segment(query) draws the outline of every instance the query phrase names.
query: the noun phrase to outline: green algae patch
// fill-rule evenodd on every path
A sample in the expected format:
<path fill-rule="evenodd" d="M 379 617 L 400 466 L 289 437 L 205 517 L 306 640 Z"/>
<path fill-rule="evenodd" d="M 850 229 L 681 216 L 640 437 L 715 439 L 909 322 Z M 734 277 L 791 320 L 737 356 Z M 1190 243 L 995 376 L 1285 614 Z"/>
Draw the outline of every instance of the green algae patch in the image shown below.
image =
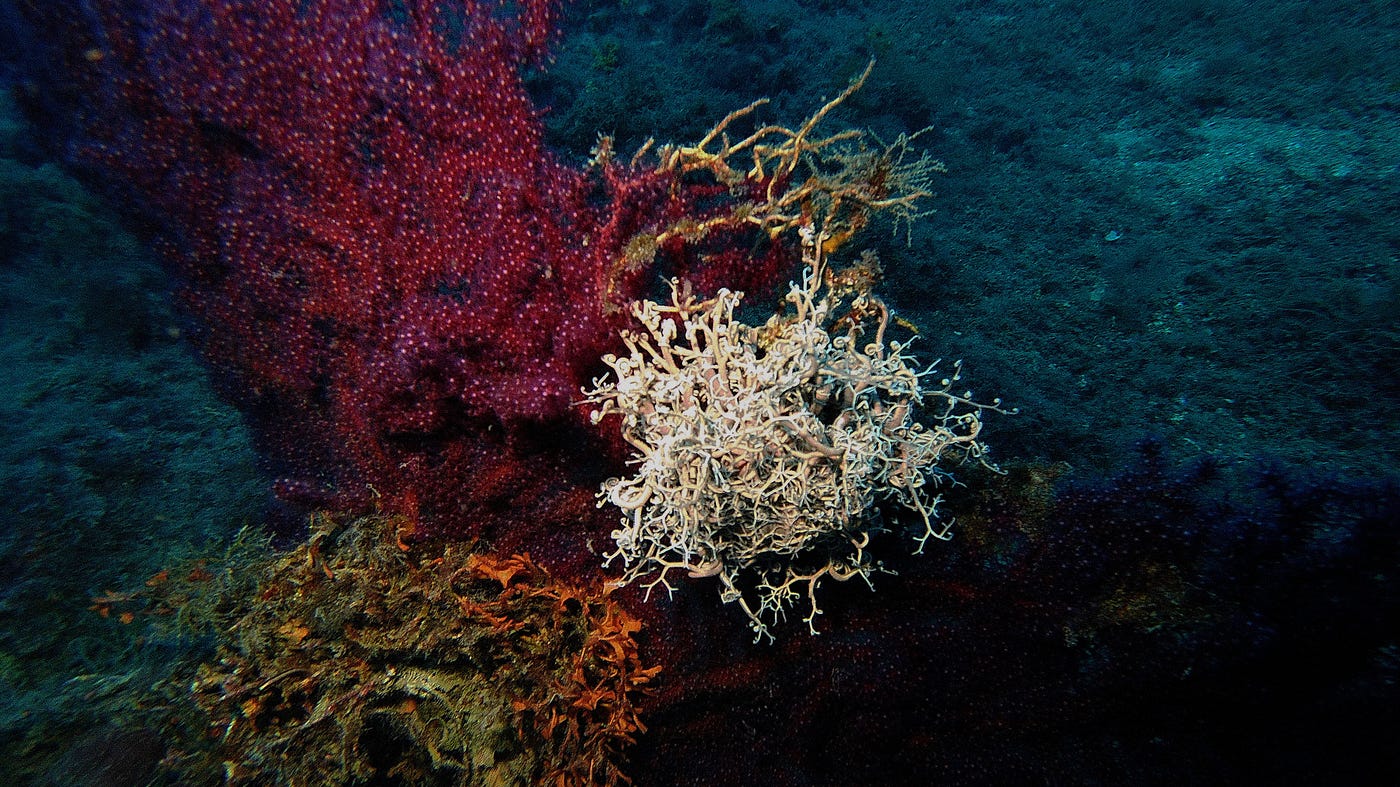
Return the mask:
<path fill-rule="evenodd" d="M 188 593 L 188 576 L 153 583 L 146 611 L 167 619 L 207 624 L 218 640 L 217 655 L 162 688 L 185 733 L 167 755 L 166 765 L 185 778 L 243 784 L 343 784 L 366 783 L 446 785 L 609 784 L 623 782 L 623 750 L 643 729 L 635 706 L 658 670 L 643 666 L 634 640 L 641 624 L 609 599 L 605 591 L 559 583 L 526 555 L 502 557 L 481 554 L 464 545 L 407 546 L 400 540 L 397 520 L 383 517 L 350 518 L 315 516 L 307 542 L 220 580 L 240 592 Z"/>

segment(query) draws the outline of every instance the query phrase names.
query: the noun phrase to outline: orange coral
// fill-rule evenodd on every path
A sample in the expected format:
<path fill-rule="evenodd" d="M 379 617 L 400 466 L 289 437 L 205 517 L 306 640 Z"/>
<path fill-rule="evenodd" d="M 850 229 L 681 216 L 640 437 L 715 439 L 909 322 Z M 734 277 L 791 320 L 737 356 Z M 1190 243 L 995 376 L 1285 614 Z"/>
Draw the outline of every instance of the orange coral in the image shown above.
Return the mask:
<path fill-rule="evenodd" d="M 350 520 L 321 514 L 312 518 L 310 539 L 291 551 L 253 559 L 221 562 L 218 581 L 197 589 L 173 570 L 137 594 L 108 593 L 93 600 L 95 610 L 116 617 L 129 605 L 145 601 L 147 612 L 178 619 L 217 638 L 218 655 L 165 688 L 171 708 L 183 708 L 190 739 L 176 743 L 167 763 L 192 781 L 218 778 L 230 784 L 336 784 L 384 777 L 422 785 L 495 784 L 620 784 L 629 781 L 621 769 L 625 749 L 643 729 L 636 705 L 659 670 L 643 666 L 635 639 L 642 626 L 599 587 L 562 583 L 526 554 L 505 557 L 475 553 L 471 547 L 402 543 L 403 520 L 379 515 Z"/>
<path fill-rule="evenodd" d="M 476 578 L 501 584 L 497 598 L 481 602 L 462 597 L 463 608 L 501 632 L 522 633 L 526 628 L 519 616 L 521 605 L 536 606 L 549 614 L 528 618 L 546 626 L 521 635 L 529 641 L 548 642 L 567 637 L 570 618 L 584 621 L 582 646 L 568 653 L 567 660 L 552 672 L 552 679 L 529 697 L 516 698 L 512 703 L 523 738 L 532 730 L 553 750 L 545 784 L 612 784 L 629 781 L 616 765 L 625 746 L 635 741 L 635 735 L 646 730 L 635 703 L 638 694 L 645 692 L 661 667 L 643 667 L 634 635 L 641 630 L 641 622 L 607 598 L 610 591 L 582 588 L 556 581 L 527 554 L 503 557 L 475 553 L 468 558 L 465 571 Z"/>

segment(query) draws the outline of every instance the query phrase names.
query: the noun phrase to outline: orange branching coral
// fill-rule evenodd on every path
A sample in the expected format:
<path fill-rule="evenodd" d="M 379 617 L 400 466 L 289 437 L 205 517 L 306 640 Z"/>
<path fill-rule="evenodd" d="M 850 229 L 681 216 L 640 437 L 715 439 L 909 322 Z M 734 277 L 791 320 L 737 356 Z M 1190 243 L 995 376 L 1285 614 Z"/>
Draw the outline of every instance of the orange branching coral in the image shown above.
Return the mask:
<path fill-rule="evenodd" d="M 731 129 L 756 120 L 755 112 L 769 101 L 762 98 L 725 116 L 695 145 L 655 145 L 649 139 L 633 157 L 629 171 L 654 157 L 657 171 L 711 184 L 728 197 L 722 210 L 686 210 L 661 225 L 649 227 L 631 236 L 605 275 L 607 302 L 612 308 L 624 305 L 617 299 L 619 283 L 633 280 L 637 272 L 647 270 L 660 250 L 698 243 L 717 234 L 756 230 L 771 243 L 779 243 L 792 232 L 818 221 L 824 230 L 824 253 L 831 254 L 881 213 L 906 227 L 924 212 L 918 203 L 931 195 L 931 177 L 945 171 L 943 164 L 913 145 L 923 130 L 886 143 L 872 132 L 850 128 L 827 135 L 817 129 L 832 112 L 863 87 L 873 68 L 873 60 L 842 92 L 826 102 L 795 129 L 770 122 L 735 140 L 728 135 Z M 602 135 L 593 151 L 592 166 L 606 172 L 614 157 L 613 139 Z"/>

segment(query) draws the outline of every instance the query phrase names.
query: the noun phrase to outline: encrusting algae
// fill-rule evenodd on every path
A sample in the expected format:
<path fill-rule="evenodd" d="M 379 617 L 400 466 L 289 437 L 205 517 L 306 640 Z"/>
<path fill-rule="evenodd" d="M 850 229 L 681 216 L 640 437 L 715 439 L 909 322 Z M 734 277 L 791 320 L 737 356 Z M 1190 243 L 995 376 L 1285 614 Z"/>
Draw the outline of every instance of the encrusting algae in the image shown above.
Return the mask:
<path fill-rule="evenodd" d="M 184 679 L 162 687 L 169 708 L 191 734 L 173 747 L 165 763 L 185 779 L 243 784 L 329 785 L 363 782 L 436 785 L 618 784 L 628 781 L 621 770 L 623 750 L 643 728 L 636 704 L 660 668 L 643 666 L 634 638 L 642 625 L 599 590 L 559 582 L 526 555 L 495 557 L 458 546 L 403 548 L 393 519 L 377 516 L 351 519 L 318 514 L 307 542 L 246 569 L 259 577 L 252 593 L 246 580 L 238 596 L 214 588 L 215 601 L 188 602 L 183 581 L 155 583 L 148 601 L 154 613 L 197 610 L 184 626 L 203 624 L 217 632 L 218 654 Z"/>

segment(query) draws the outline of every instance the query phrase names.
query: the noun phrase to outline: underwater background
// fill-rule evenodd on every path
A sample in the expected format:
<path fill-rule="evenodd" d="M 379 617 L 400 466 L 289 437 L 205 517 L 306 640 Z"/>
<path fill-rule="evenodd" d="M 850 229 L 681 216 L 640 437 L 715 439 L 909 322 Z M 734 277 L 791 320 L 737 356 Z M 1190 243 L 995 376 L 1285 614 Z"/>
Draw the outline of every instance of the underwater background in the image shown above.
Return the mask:
<path fill-rule="evenodd" d="M 943 162 L 928 215 L 896 234 L 877 226 L 861 238 L 883 261 L 882 298 L 920 331 L 919 354 L 961 360 L 973 389 L 1019 408 L 1016 416 L 988 416 L 983 434 L 1005 474 L 974 474 L 946 494 L 956 535 L 917 558 L 897 544 L 882 554 L 898 575 L 822 587 L 821 635 L 789 619 L 775 644 L 752 644 L 743 617 L 704 587 L 625 607 L 641 619 L 640 659 L 664 665 L 637 706 L 644 727 L 617 757 L 635 784 L 792 784 L 1282 782 L 1393 783 L 1400 774 L 1400 131 L 1400 9 L 1390 2 L 619 2 L 567 3 L 548 65 L 525 72 L 551 150 L 580 167 L 603 132 L 628 152 L 648 140 L 697 141 L 726 113 L 767 96 L 766 117 L 796 125 L 874 59 L 870 80 L 827 123 L 867 128 L 886 141 L 930 127 L 916 142 Z M 143 597 L 192 565 L 253 565 L 252 552 L 305 544 L 304 516 L 273 495 L 273 475 L 248 424 L 194 350 L 169 276 L 118 198 L 64 165 L 46 116 L 23 112 L 38 53 L 24 3 L 0 3 L 6 86 L 0 97 L 0 239 L 4 526 L 0 530 L 0 771 L 11 784 L 141 784 L 171 780 L 155 764 L 171 755 L 170 682 L 222 647 L 216 632 L 156 625 L 148 610 L 185 602 Z M 349 783 L 415 783 L 386 769 Z"/>

